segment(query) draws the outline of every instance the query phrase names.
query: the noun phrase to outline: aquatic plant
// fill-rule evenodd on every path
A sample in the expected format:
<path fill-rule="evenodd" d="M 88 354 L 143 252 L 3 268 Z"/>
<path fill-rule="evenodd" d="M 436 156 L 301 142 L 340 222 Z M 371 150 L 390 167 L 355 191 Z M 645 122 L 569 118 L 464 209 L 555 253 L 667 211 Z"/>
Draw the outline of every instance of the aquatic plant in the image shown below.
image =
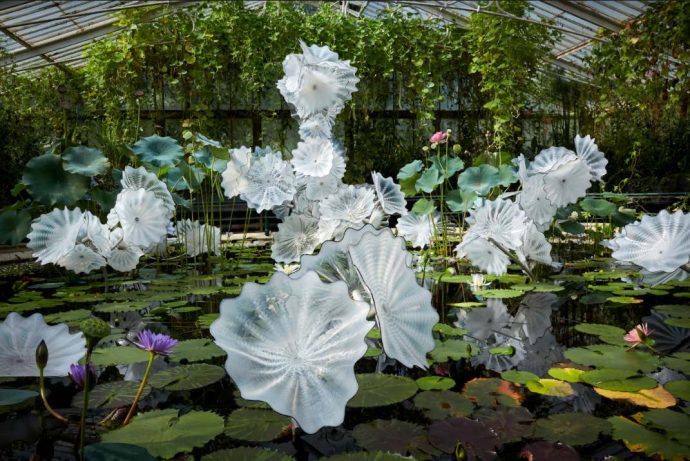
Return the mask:
<path fill-rule="evenodd" d="M 220 246 L 221 240 L 221 231 L 219 227 L 202 224 L 198 221 L 193 222 L 188 219 L 183 221 L 178 221 L 176 229 L 178 239 L 184 244 L 184 248 L 188 256 L 193 257 L 206 253 L 217 255 L 221 255 L 221 250 Z"/>
<path fill-rule="evenodd" d="M 226 369 L 240 390 L 242 398 L 265 401 L 279 413 L 292 416 L 305 431 L 312 434 L 322 427 L 339 425 L 343 421 L 346 402 L 355 395 L 357 388 L 353 367 L 355 362 L 364 355 L 367 347 L 363 339 L 374 323 L 365 320 L 369 308 L 366 303 L 351 300 L 344 282 L 323 283 L 315 272 L 308 272 L 296 281 L 281 273 L 275 273 L 266 285 L 248 283 L 244 285 L 239 297 L 224 300 L 220 307 L 220 317 L 211 324 L 210 331 L 216 343 L 227 352 Z"/>
<path fill-rule="evenodd" d="M 641 323 L 636 326 L 625 334 L 624 341 L 630 345 L 629 350 L 644 345 L 651 348 L 654 344 L 654 340 L 650 338 L 651 334 L 655 331 L 648 327 L 646 323 Z"/>
<path fill-rule="evenodd" d="M 70 365 L 70 369 L 69 373 L 70 377 L 76 386 L 80 388 L 84 388 L 86 377 L 87 370 L 91 377 L 95 379 L 97 376 L 97 372 L 95 366 L 91 363 L 87 364 L 89 365 L 75 364 Z"/>
<path fill-rule="evenodd" d="M 411 242 L 413 247 L 419 248 L 423 248 L 431 243 L 432 239 L 440 225 L 441 219 L 440 215 L 435 209 L 431 213 L 423 214 L 409 213 L 401 217 L 398 221 L 396 228 L 399 234 L 407 240 Z"/>

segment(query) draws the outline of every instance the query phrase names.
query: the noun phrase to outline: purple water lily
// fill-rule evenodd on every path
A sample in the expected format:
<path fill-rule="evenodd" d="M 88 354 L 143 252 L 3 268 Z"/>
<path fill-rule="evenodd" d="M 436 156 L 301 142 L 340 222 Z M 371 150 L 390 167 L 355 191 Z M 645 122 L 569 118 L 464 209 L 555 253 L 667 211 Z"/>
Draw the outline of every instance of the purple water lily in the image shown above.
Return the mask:
<path fill-rule="evenodd" d="M 86 365 L 76 364 L 71 364 L 70 367 L 70 376 L 73 381 L 79 388 L 83 388 L 85 379 L 86 369 Z M 97 375 L 97 372 L 95 367 L 92 363 L 88 363 L 88 368 L 90 372 L 93 379 L 95 379 Z"/>
<path fill-rule="evenodd" d="M 137 341 L 133 341 L 135 345 L 140 348 L 147 351 L 152 352 L 157 355 L 161 355 L 168 356 L 172 348 L 179 342 L 167 335 L 154 333 L 149 330 L 141 330 L 137 336 Z"/>

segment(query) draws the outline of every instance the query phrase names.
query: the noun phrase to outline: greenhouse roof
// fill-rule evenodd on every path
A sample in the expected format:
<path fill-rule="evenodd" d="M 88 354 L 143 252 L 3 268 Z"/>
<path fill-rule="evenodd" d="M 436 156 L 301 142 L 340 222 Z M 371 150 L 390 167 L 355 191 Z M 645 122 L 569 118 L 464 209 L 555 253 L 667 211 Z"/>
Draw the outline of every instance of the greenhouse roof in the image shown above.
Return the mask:
<path fill-rule="evenodd" d="M 2 65 L 14 64 L 17 71 L 30 71 L 52 65 L 64 67 L 77 67 L 83 63 L 83 48 L 91 42 L 118 31 L 116 12 L 128 9 L 150 7 L 142 19 L 148 22 L 177 9 L 187 7 L 197 2 L 188 0 L 108 1 L 78 0 L 5 0 L 0 2 L 0 46 L 8 55 L 0 58 Z M 531 0 L 533 10 L 528 18 L 518 19 L 539 22 L 549 19 L 551 27 L 563 33 L 552 51 L 554 61 L 569 79 L 588 80 L 588 75 L 583 63 L 594 42 L 601 40 L 598 34 L 599 30 L 618 31 L 629 21 L 643 12 L 655 0 Z M 345 14 L 374 18 L 389 5 L 396 5 L 415 15 L 454 22 L 463 27 L 473 13 L 511 16 L 507 13 L 486 10 L 495 0 L 481 0 L 431 1 L 427 0 L 351 1 L 340 0 L 330 2 Z M 244 1 L 249 8 L 261 8 L 265 1 Z M 304 2 L 316 5 L 324 2 Z"/>

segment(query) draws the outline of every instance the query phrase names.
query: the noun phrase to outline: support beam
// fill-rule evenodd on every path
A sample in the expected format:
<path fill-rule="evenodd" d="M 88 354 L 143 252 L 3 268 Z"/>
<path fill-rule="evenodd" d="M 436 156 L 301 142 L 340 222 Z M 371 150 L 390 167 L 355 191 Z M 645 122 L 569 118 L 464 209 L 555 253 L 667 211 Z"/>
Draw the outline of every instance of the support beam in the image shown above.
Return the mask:
<path fill-rule="evenodd" d="M 547 4 L 586 21 L 611 31 L 618 31 L 624 25 L 587 7 L 570 0 L 542 0 Z"/>

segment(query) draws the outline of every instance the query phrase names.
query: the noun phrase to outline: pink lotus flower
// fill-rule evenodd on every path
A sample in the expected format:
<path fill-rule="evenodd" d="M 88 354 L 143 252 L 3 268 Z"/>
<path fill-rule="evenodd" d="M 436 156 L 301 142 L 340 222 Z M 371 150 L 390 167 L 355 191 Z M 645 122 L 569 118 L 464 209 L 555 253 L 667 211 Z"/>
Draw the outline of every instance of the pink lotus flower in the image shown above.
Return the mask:
<path fill-rule="evenodd" d="M 429 140 L 430 143 L 441 144 L 445 143 L 446 142 L 448 137 L 448 133 L 443 131 L 438 131 L 431 136 Z"/>
<path fill-rule="evenodd" d="M 628 332 L 624 337 L 624 340 L 631 345 L 631 348 L 634 348 L 640 345 L 640 344 L 649 345 L 651 340 L 649 337 L 654 330 L 649 330 L 648 325 L 645 323 L 639 324 Z"/>

